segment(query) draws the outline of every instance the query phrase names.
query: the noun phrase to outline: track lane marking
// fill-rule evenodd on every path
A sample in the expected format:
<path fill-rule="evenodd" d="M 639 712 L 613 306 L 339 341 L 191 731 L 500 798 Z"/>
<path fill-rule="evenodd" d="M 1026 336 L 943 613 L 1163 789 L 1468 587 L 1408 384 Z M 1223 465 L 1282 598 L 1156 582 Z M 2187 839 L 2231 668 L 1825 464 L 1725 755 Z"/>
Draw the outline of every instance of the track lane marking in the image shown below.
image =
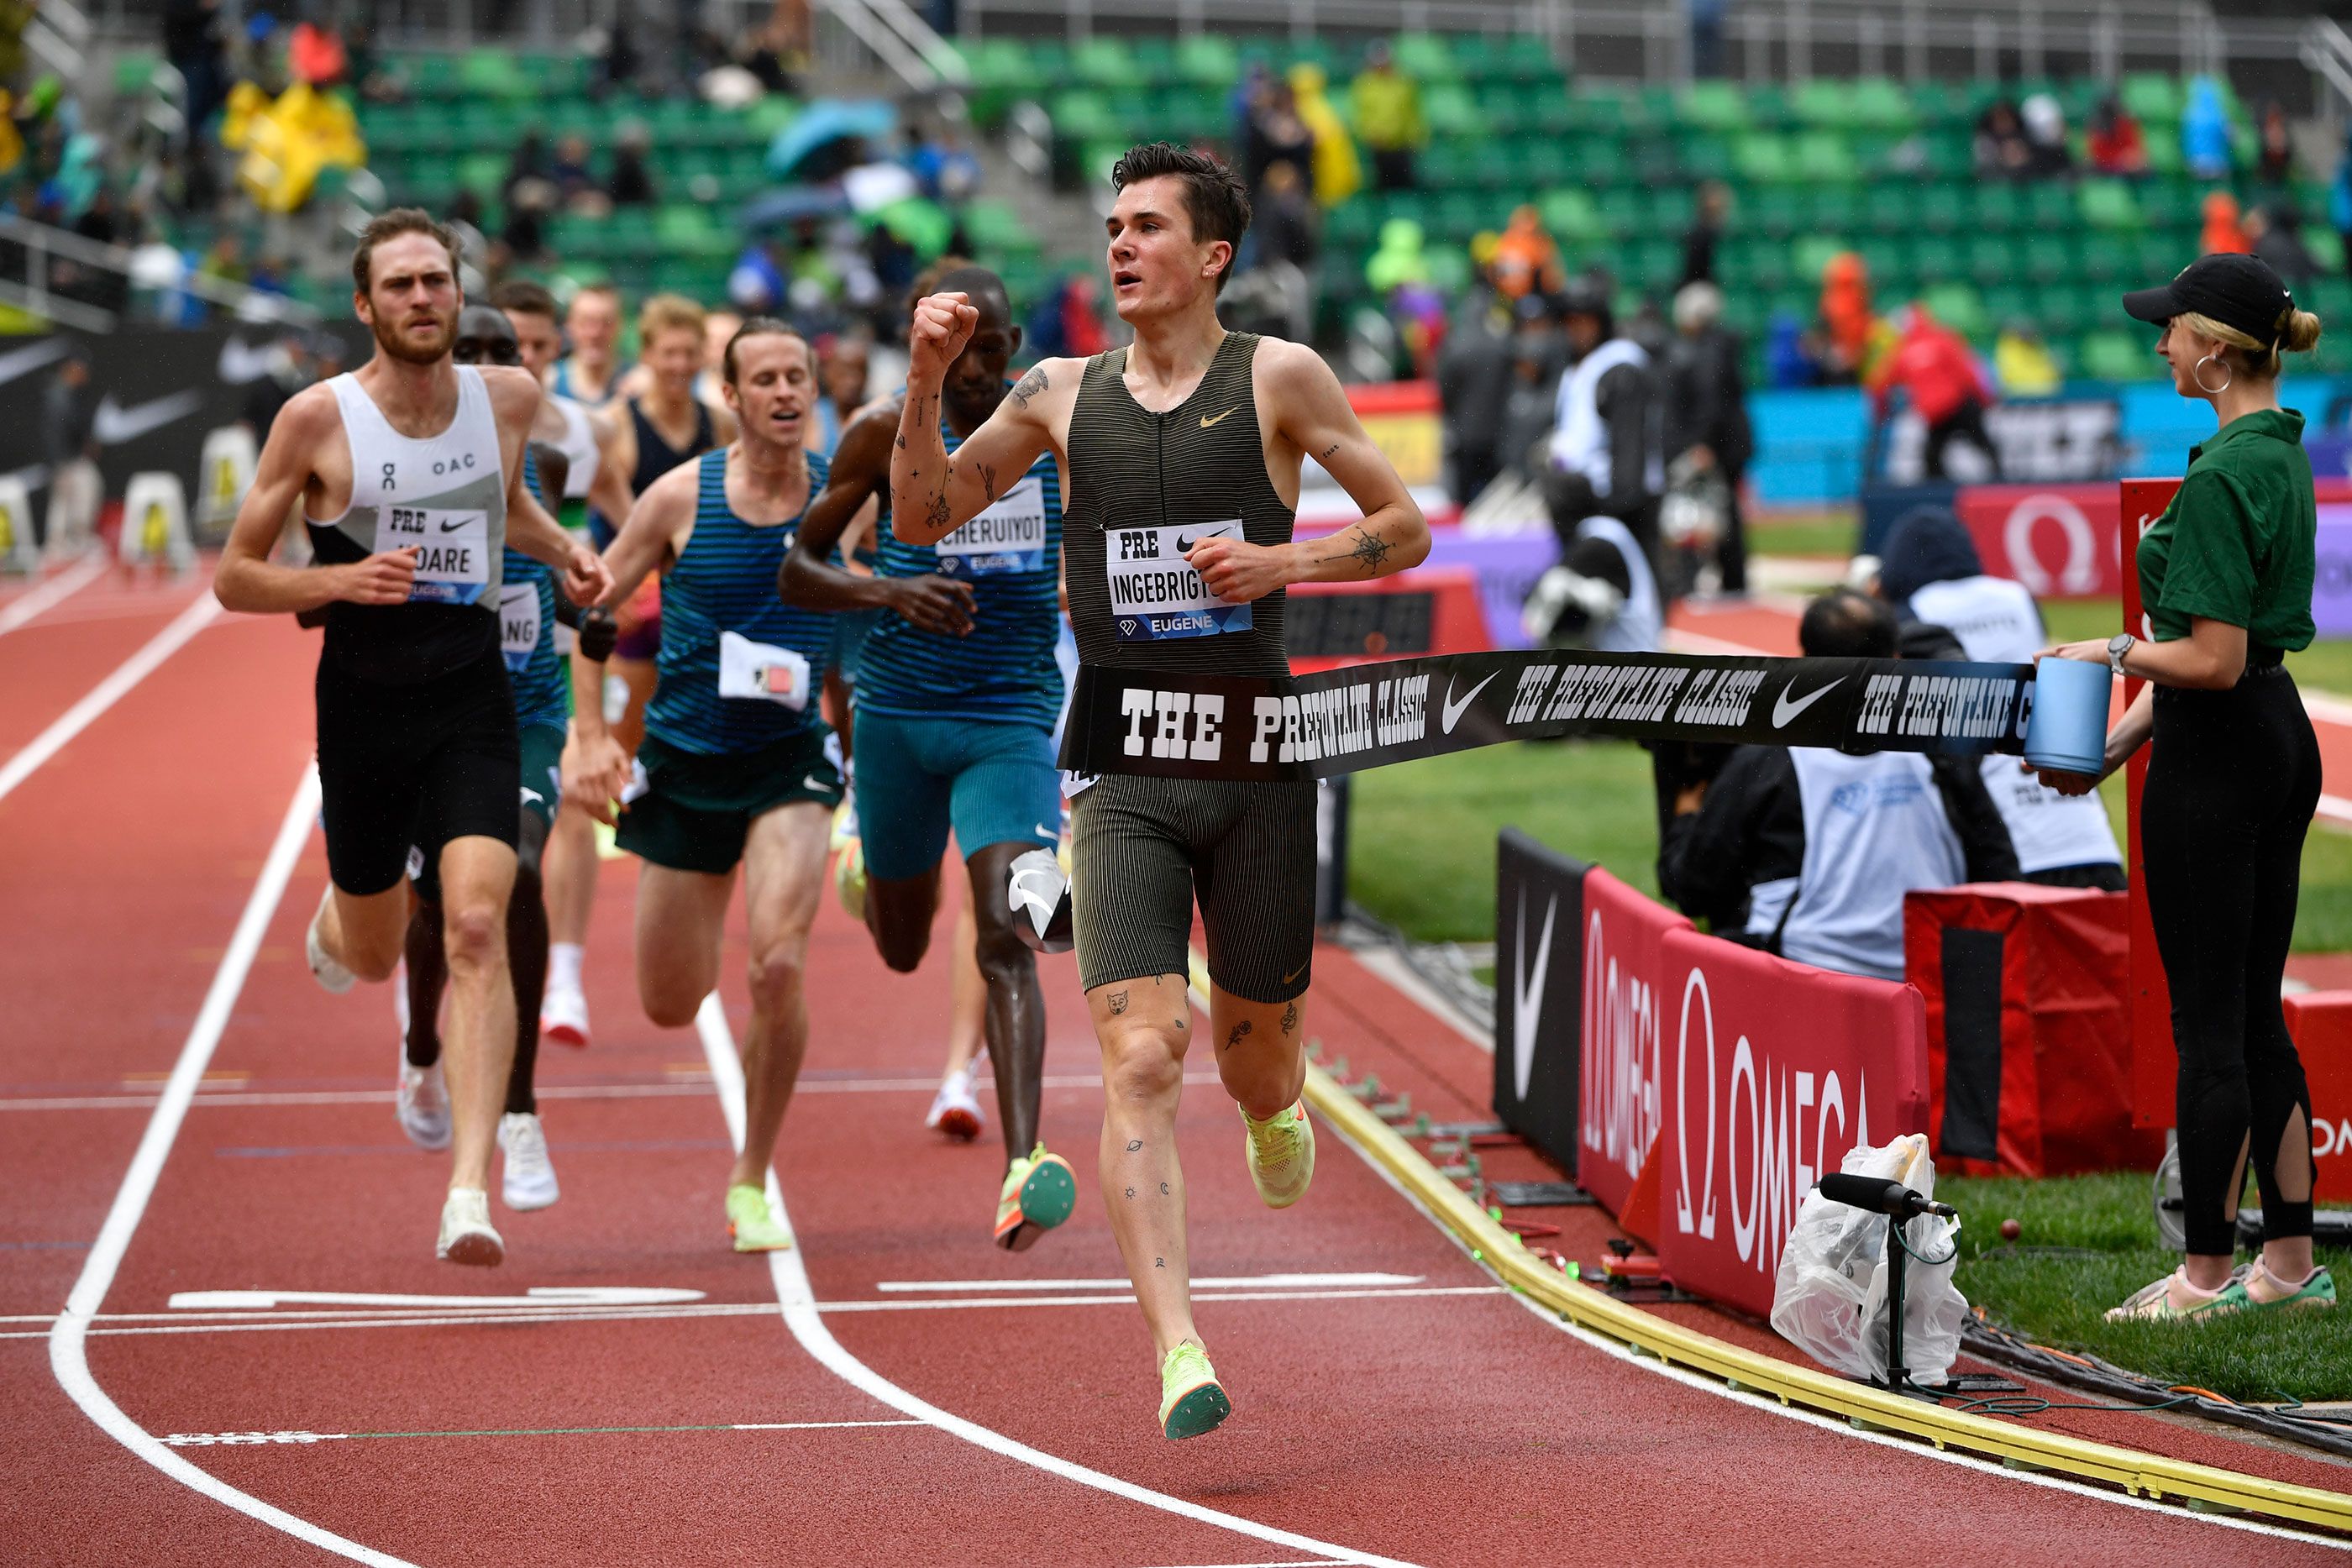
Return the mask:
<path fill-rule="evenodd" d="M 1423 1276 L 1388 1273 L 1276 1273 L 1268 1275 L 1194 1278 L 1190 1284 L 1202 1289 L 1278 1289 L 1420 1285 Z M 1013 1291 L 1128 1290 L 1132 1282 L 1124 1278 L 1048 1280 L 884 1281 L 874 1287 L 880 1292 L 982 1292 Z"/>
<path fill-rule="evenodd" d="M 788 1422 L 641 1425 L 521 1429 L 477 1429 L 318 1432 L 294 1428 L 287 1429 L 169 1434 L 159 1440 L 170 1447 L 255 1446 L 306 1446 L 321 1441 L 419 1438 L 502 1437 L 670 1434 L 755 1431 L 806 1431 L 883 1427 L 919 1427 L 926 1424 L 911 1418 L 880 1418 Z"/>
<path fill-rule="evenodd" d="M 18 630 L 97 579 L 105 570 L 108 561 L 102 552 L 89 552 L 67 570 L 23 592 L 0 608 L 0 636 Z"/>
<path fill-rule="evenodd" d="M 0 766 L 0 800 L 5 798 L 221 613 L 219 601 L 207 591 L 188 605 L 184 611 L 37 736 Z M 243 967 L 251 967 L 249 954 Z"/>
<path fill-rule="evenodd" d="M 378 1568 L 414 1568 L 404 1559 L 362 1545 L 251 1496 L 194 1466 L 132 1421 L 99 1385 L 87 1364 L 86 1343 L 90 1326 L 144 1214 L 194 1092 L 214 1054 L 312 828 L 320 798 L 316 767 L 307 765 L 252 893 L 83 1269 L 47 1337 L 52 1374 L 69 1397 L 100 1428 L 162 1473 L 240 1513 L 332 1553 Z M 181 643 L 211 618 L 194 612 L 217 604 L 208 594 L 172 625 L 185 628 Z M 145 656 L 144 649 L 123 670 Z"/>
<path fill-rule="evenodd" d="M 877 1400 L 988 1451 L 1124 1500 L 1290 1549 L 1314 1552 L 1326 1561 L 1360 1564 L 1367 1568 L 1408 1568 L 1395 1560 L 1326 1542 L 1169 1495 L 1039 1450 L 932 1405 L 887 1379 L 843 1348 L 822 1319 L 798 1247 L 767 1255 L 784 1323 L 803 1349 L 828 1370 Z M 730 1136 L 740 1148 L 743 1134 L 745 1091 L 740 1060 L 717 992 L 705 998 L 696 1021 Z M 773 1169 L 765 1180 L 769 1202 L 787 1228 L 791 1223 Z"/>

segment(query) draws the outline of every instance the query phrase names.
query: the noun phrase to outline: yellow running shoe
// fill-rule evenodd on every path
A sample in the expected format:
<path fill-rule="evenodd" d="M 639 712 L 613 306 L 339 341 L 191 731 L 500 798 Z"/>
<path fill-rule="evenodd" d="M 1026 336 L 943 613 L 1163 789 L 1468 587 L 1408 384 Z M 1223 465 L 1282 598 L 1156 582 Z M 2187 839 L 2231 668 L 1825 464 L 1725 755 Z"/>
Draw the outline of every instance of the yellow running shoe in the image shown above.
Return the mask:
<path fill-rule="evenodd" d="M 1245 1144 L 1249 1172 L 1264 1202 L 1270 1207 L 1280 1209 L 1296 1203 L 1304 1195 L 1311 1180 L 1315 1160 L 1315 1135 L 1302 1099 L 1263 1124 L 1242 1113 L 1247 1133 Z"/>
<path fill-rule="evenodd" d="M 861 839 L 853 838 L 848 841 L 836 858 L 835 869 L 835 884 L 841 904 L 853 919 L 862 924 L 865 919 L 867 882 Z"/>
<path fill-rule="evenodd" d="M 1231 1413 L 1231 1405 L 1202 1346 L 1187 1339 L 1171 1349 L 1161 1361 L 1163 1396 L 1159 1414 L 1163 1435 L 1172 1441 L 1203 1435 L 1216 1428 Z"/>
<path fill-rule="evenodd" d="M 726 1209 L 734 1249 L 739 1252 L 761 1252 L 791 1249 L 793 1242 L 790 1229 L 772 1213 L 761 1187 L 743 1183 L 730 1186 L 726 1198 Z"/>
<path fill-rule="evenodd" d="M 994 1240 L 999 1247 L 1014 1251 L 1027 1250 L 1045 1231 L 1066 1221 L 1074 1210 L 1076 1184 L 1073 1170 L 1062 1157 L 1048 1152 L 1041 1141 L 1029 1155 L 1013 1160 L 1004 1178 L 995 1223 Z"/>

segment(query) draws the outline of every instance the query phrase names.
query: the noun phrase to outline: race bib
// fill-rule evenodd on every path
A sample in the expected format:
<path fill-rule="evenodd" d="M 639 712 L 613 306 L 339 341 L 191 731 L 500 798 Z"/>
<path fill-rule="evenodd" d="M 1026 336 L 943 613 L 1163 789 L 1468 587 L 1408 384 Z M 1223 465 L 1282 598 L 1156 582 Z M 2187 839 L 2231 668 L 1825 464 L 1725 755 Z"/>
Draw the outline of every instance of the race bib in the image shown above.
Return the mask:
<path fill-rule="evenodd" d="M 1238 519 L 1207 525 L 1110 528 L 1106 530 L 1107 568 L 1114 631 L 1119 642 L 1143 642 L 1244 632 L 1253 627 L 1252 603 L 1231 603 L 1215 597 L 1185 559 L 1185 552 L 1199 540 L 1218 537 L 1243 538 L 1243 524 Z"/>
<path fill-rule="evenodd" d="M 771 701 L 796 710 L 804 709 L 810 697 L 811 674 L 807 658 L 795 651 L 756 643 L 730 631 L 720 631 L 719 687 L 721 697 Z"/>
<path fill-rule="evenodd" d="M 486 510 L 386 506 L 380 507 L 374 549 L 379 553 L 407 548 L 416 549 L 416 564 L 409 601 L 467 604 L 479 602 L 489 581 L 493 563 Z"/>
<path fill-rule="evenodd" d="M 527 669 L 541 637 L 541 599 L 535 583 L 501 585 L 499 605 L 502 653 L 509 671 L 519 674 Z"/>
<path fill-rule="evenodd" d="M 1046 519 L 1042 481 L 1034 476 L 1023 478 L 1009 493 L 934 545 L 940 573 L 952 577 L 978 577 L 1044 570 Z"/>

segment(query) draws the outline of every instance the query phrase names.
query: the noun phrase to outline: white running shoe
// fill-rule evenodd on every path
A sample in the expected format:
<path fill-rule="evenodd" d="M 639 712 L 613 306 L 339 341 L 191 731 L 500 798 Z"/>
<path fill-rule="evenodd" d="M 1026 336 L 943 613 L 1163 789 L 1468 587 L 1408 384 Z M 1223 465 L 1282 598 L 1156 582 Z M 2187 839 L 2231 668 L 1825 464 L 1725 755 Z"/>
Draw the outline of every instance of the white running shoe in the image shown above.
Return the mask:
<path fill-rule="evenodd" d="M 452 1139 L 451 1113 L 443 1067 L 437 1061 L 430 1067 L 415 1067 L 407 1061 L 404 1040 L 401 1049 L 396 1091 L 396 1113 L 402 1129 L 412 1142 L 425 1151 L 446 1150 Z"/>
<path fill-rule="evenodd" d="M 553 1205 L 561 1195 L 550 1158 L 542 1124 L 537 1113 L 505 1113 L 501 1118 L 496 1137 L 503 1155 L 502 1197 L 508 1208 L 520 1211 L 536 1210 Z"/>
<path fill-rule="evenodd" d="M 543 997 L 540 1025 L 542 1037 L 555 1043 L 574 1049 L 585 1049 L 590 1041 L 589 1018 L 583 992 L 576 988 L 550 987 Z"/>
<path fill-rule="evenodd" d="M 320 943 L 320 926 L 333 892 L 331 885 L 325 893 L 306 933 L 305 951 L 310 968 L 320 985 L 331 994 L 342 994 L 349 991 L 356 982 L 357 975 L 327 953 Z"/>
<path fill-rule="evenodd" d="M 437 1259 L 467 1266 L 496 1267 L 503 1262 L 503 1240 L 489 1221 L 487 1191 L 476 1188 L 450 1188 L 445 1201 L 436 1246 Z"/>
<path fill-rule="evenodd" d="M 984 1111 L 971 1090 L 972 1072 L 970 1066 L 942 1081 L 926 1117 L 926 1126 L 967 1143 L 977 1138 L 985 1126 Z"/>

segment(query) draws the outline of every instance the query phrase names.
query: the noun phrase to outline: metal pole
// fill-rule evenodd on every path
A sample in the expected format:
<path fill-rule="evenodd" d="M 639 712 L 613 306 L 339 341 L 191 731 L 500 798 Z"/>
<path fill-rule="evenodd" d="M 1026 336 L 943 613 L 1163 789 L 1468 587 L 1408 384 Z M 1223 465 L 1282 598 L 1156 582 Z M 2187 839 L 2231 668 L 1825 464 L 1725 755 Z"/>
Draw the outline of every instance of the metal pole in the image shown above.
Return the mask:
<path fill-rule="evenodd" d="M 1929 66 L 1925 24 L 1924 0 L 1906 0 L 1905 10 L 1906 46 L 1906 78 L 1914 85 L 1927 79 Z"/>

